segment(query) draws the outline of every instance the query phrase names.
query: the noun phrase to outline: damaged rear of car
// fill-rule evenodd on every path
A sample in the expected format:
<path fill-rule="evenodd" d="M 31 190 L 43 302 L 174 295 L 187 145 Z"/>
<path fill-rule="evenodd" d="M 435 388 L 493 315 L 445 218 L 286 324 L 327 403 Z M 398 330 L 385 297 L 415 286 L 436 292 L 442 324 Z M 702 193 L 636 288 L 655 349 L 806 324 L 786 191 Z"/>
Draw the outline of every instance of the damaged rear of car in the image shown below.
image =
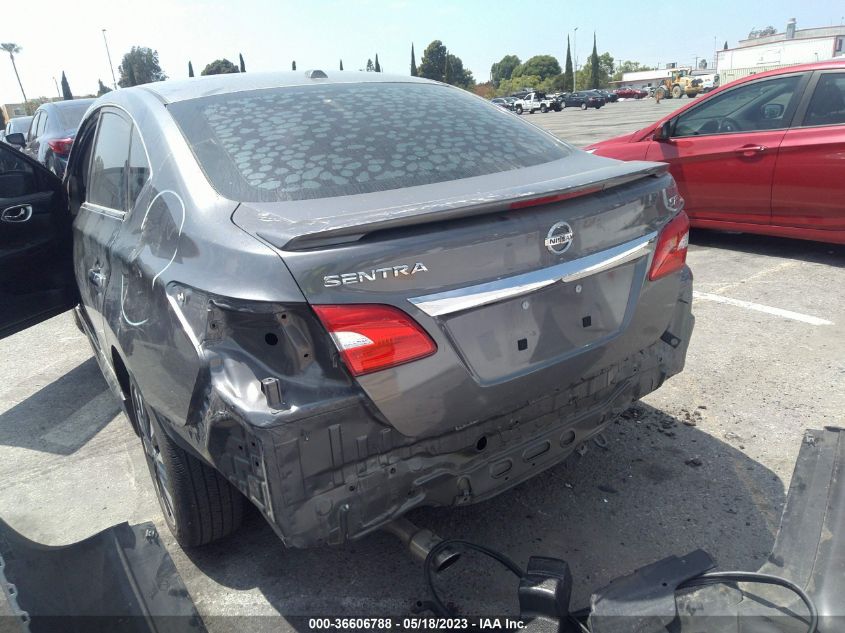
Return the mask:
<path fill-rule="evenodd" d="M 664 164 L 623 163 L 583 153 L 462 90 L 422 80 L 357 73 L 246 75 L 157 84 L 119 92 L 98 102 L 125 110 L 142 136 L 152 172 L 106 248 L 102 304 L 84 297 L 78 314 L 108 379 L 122 399 L 143 442 L 166 518 L 182 544 L 195 545 L 219 538 L 238 527 L 241 492 L 255 503 L 288 546 L 305 547 L 359 538 L 420 505 L 459 505 L 487 499 L 558 463 L 630 405 L 681 370 L 692 329 L 690 271 L 685 265 L 688 225 L 676 187 Z M 77 280 L 88 271 L 78 263 Z"/>

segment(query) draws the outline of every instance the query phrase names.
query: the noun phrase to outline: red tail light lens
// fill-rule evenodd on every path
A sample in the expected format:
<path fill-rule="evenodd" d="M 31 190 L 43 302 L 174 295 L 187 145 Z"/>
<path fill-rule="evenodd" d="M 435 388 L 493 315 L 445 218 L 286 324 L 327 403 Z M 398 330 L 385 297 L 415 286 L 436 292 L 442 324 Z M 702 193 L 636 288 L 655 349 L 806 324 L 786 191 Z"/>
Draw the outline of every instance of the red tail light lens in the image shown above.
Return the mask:
<path fill-rule="evenodd" d="M 334 341 L 346 365 L 354 375 L 359 376 L 392 367 L 433 354 L 437 349 L 434 342 L 421 326 L 399 309 L 384 305 L 368 304 L 351 304 L 347 305 L 314 305 L 314 310 Z"/>
<path fill-rule="evenodd" d="M 648 277 L 651 282 L 681 269 L 685 263 L 689 239 L 689 231 L 690 225 L 689 220 L 685 212 L 681 211 L 664 227 L 659 236 Z"/>
<path fill-rule="evenodd" d="M 69 138 L 55 139 L 48 140 L 48 144 L 50 148 L 54 153 L 64 155 L 69 153 L 73 142 L 73 138 Z"/>

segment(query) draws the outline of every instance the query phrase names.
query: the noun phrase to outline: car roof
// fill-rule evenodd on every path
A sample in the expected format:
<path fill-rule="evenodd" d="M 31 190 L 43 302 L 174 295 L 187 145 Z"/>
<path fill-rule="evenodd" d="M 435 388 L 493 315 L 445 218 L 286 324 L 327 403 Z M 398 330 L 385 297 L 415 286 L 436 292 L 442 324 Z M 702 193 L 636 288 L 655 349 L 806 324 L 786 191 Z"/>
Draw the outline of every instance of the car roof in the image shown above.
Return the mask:
<path fill-rule="evenodd" d="M 42 103 L 38 110 L 52 108 L 63 109 L 71 104 L 78 105 L 89 105 L 96 100 L 93 98 L 86 98 L 82 99 L 62 100 L 59 101 Z"/>
<path fill-rule="evenodd" d="M 208 96 L 263 89 L 321 84 L 376 83 L 409 83 L 440 84 L 437 82 L 417 77 L 371 72 L 345 71 L 323 71 L 326 77 L 309 77 L 313 70 L 267 73 L 232 73 L 197 77 L 181 80 L 170 80 L 146 84 L 129 90 L 141 89 L 151 92 L 166 104 Z"/>
<path fill-rule="evenodd" d="M 720 91 L 729 86 L 735 85 L 768 77 L 799 72 L 830 69 L 845 69 L 845 59 L 839 60 L 834 59 L 820 62 L 815 62 L 782 67 L 772 70 L 757 73 L 743 77 L 722 85 L 719 89 Z"/>

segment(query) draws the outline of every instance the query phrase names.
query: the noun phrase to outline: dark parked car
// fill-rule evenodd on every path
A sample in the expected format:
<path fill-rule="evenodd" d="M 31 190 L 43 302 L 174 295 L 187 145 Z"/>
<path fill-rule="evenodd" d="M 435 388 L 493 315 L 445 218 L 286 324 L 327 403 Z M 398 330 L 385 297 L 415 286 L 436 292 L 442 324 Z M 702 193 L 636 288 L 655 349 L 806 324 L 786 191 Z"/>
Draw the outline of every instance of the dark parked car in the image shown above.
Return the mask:
<path fill-rule="evenodd" d="M 592 91 L 579 91 L 572 93 L 564 94 L 561 99 L 563 108 L 572 107 L 578 107 L 585 111 L 588 108 L 601 108 L 606 102 L 602 96 L 597 94 Z"/>
<path fill-rule="evenodd" d="M 597 434 L 632 403 L 681 370 L 692 329 L 692 278 L 685 264 L 688 225 L 674 182 L 662 163 L 626 163 L 587 154 L 456 87 L 404 76 L 314 71 L 304 73 L 219 75 L 126 88 L 100 97 L 80 125 L 63 183 L 29 157 L 0 144 L 0 154 L 17 160 L 0 178 L 0 334 L 6 335 L 72 307 L 110 386 L 140 437 L 165 519 L 181 545 L 200 545 L 237 529 L 245 496 L 253 502 L 288 546 L 302 547 L 353 540 L 422 505 L 452 506 L 485 500 L 553 466 Z"/>
<path fill-rule="evenodd" d="M 692 226 L 772 235 L 845 244 L 845 176 L 842 171 L 845 154 L 845 61 L 838 60 L 783 68 L 746 77 L 708 93 L 641 130 L 591 145 L 590 149 L 602 155 L 625 160 L 654 160 L 668 163 L 687 204 Z"/>
<path fill-rule="evenodd" d="M 613 92 L 601 89 L 597 89 L 591 91 L 605 99 L 606 103 L 613 103 L 618 102 L 619 96 Z"/>
<path fill-rule="evenodd" d="M 35 112 L 24 140 L 22 151 L 40 162 L 59 177 L 63 176 L 72 144 L 79 124 L 88 107 L 93 103 L 95 99 L 79 99 L 75 100 L 61 101 L 42 104 Z M 16 141 L 23 140 L 19 137 L 14 137 Z"/>
<path fill-rule="evenodd" d="M 12 118 L 7 122 L 5 128 L 0 134 L 0 140 L 7 142 L 6 137 L 11 134 L 25 134 L 28 130 L 33 116 L 22 116 Z M 20 147 L 19 145 L 15 145 L 16 147 Z"/>
<path fill-rule="evenodd" d="M 513 110 L 513 103 L 515 100 L 512 101 L 506 98 L 493 98 L 491 101 L 493 104 L 506 109 Z"/>

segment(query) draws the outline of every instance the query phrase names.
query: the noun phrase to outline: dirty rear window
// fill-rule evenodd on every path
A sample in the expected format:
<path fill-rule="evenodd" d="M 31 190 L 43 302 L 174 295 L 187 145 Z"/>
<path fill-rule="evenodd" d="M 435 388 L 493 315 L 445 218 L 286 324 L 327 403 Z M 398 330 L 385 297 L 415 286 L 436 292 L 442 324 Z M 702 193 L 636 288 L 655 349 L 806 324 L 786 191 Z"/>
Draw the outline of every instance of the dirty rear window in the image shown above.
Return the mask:
<path fill-rule="evenodd" d="M 568 156 L 571 148 L 513 116 L 459 89 L 435 85 L 404 83 L 361 83 L 277 88 L 206 97 L 170 104 L 169 109 L 215 189 L 230 199 L 252 202 L 322 198 L 374 192 L 467 178 L 537 165 Z"/>

